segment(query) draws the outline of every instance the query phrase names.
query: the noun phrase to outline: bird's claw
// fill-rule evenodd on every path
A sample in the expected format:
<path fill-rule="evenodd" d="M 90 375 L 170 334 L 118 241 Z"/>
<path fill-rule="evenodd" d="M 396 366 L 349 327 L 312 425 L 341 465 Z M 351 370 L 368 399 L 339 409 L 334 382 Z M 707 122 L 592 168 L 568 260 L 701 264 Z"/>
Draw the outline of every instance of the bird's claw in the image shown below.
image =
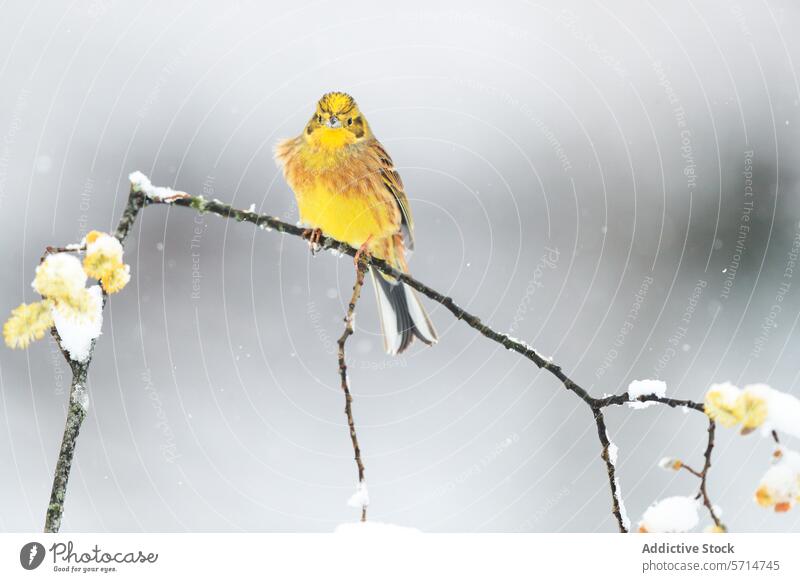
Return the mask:
<path fill-rule="evenodd" d="M 358 270 L 359 266 L 359 262 L 364 255 L 370 256 L 368 246 L 372 238 L 371 234 L 367 239 L 359 248 L 354 257 L 354 264 Z"/>
<path fill-rule="evenodd" d="M 309 243 L 312 255 L 313 255 L 319 250 L 320 242 L 322 235 L 322 231 L 318 228 L 313 229 L 305 229 L 303 232 L 302 237 L 308 241 Z"/>

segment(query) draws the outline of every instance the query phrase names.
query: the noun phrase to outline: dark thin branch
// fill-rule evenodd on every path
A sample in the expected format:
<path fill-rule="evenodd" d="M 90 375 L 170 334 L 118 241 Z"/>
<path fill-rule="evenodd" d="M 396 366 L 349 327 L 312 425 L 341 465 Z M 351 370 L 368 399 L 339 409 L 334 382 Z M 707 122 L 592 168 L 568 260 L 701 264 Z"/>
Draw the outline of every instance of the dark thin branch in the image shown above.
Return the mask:
<path fill-rule="evenodd" d="M 685 407 L 700 412 L 704 413 L 704 404 L 689 400 L 668 398 L 650 394 L 640 396 L 631 401 L 627 392 L 620 394 L 593 400 L 596 407 L 601 408 L 609 406 L 617 406 L 627 404 L 631 402 L 653 402 L 663 404 L 672 408 L 681 407 Z"/>
<path fill-rule="evenodd" d="M 630 402 L 628 393 L 601 398 L 595 398 L 563 372 L 562 368 L 549 358 L 544 357 L 526 343 L 494 330 L 479 318 L 457 305 L 451 297 L 444 295 L 406 273 L 397 270 L 384 261 L 370 256 L 366 261 L 374 268 L 403 282 L 444 307 L 456 317 L 489 339 L 527 358 L 538 367 L 547 371 L 557 378 L 566 389 L 574 393 L 586 403 L 593 412 L 598 428 L 598 434 L 603 450 L 602 457 L 606 463 L 613 500 L 612 509 L 621 532 L 628 531 L 622 518 L 618 487 L 615 475 L 616 469 L 608 456 L 609 441 L 601 408 L 614 405 L 620 405 Z M 287 223 L 273 216 L 238 209 L 217 200 L 208 201 L 201 196 L 192 196 L 182 193 L 177 193 L 167 199 L 147 198 L 145 204 L 158 203 L 191 208 L 202 213 L 211 213 L 241 222 L 250 222 L 261 228 L 274 230 L 303 238 L 307 237 L 307 229 Z M 668 398 L 649 394 L 636 399 L 641 402 L 655 402 L 675 408 L 681 406 L 704 414 L 704 404 L 693 401 Z M 318 240 L 318 248 L 355 257 L 359 250 L 323 234 Z M 710 466 L 711 453 L 713 449 L 713 430 L 711 430 L 709 444 L 706 453 L 706 463 Z M 714 522 L 720 525 L 709 501 L 707 506 Z M 701 481 L 705 501 L 708 497 L 705 492 L 706 480 Z M 139 192 L 134 186 L 131 191 L 131 197 L 138 196 Z M 132 207 L 130 200 L 128 206 Z"/>
<path fill-rule="evenodd" d="M 695 499 L 701 499 L 715 525 L 724 531 L 727 531 L 726 527 L 719 518 L 709 497 L 707 490 L 707 481 L 708 475 L 711 465 L 711 458 L 715 440 L 715 429 L 716 425 L 714 420 L 709 417 L 708 436 L 707 445 L 704 454 L 704 462 L 702 470 L 698 471 L 682 461 L 677 461 L 674 467 L 677 470 L 683 469 L 696 477 L 700 479 L 700 486 Z"/>
<path fill-rule="evenodd" d="M 44 533 L 57 533 L 61 525 L 65 497 L 79 432 L 87 413 L 89 398 L 86 384 L 89 365 L 91 358 L 84 362 L 77 362 L 72 360 L 64 348 L 56 329 L 52 328 L 51 333 L 65 359 L 70 366 L 73 376 L 70 390 L 66 422 L 54 475 L 50 498 L 46 514 L 44 529 Z M 93 341 L 91 351 L 95 345 Z"/>
<path fill-rule="evenodd" d="M 709 417 L 707 446 L 704 455 L 704 465 L 701 474 L 700 491 L 699 493 L 708 512 L 715 525 L 724 531 L 728 531 L 726 527 L 721 521 L 714 508 L 707 491 L 707 483 L 709 471 L 712 463 L 712 454 L 715 443 L 715 434 L 716 424 L 714 420 Z"/>
<path fill-rule="evenodd" d="M 453 315 L 489 339 L 530 360 L 539 368 L 547 371 L 560 381 L 564 388 L 574 393 L 591 408 L 598 428 L 598 437 L 603 448 L 602 457 L 606 463 L 612 495 L 612 511 L 622 532 L 627 531 L 623 518 L 614 465 L 609 455 L 610 442 L 606 430 L 602 409 L 609 406 L 629 403 L 628 393 L 600 398 L 596 398 L 566 375 L 560 367 L 525 343 L 495 330 L 455 303 L 452 298 L 442 294 L 406 273 L 397 270 L 383 260 L 368 256 L 359 265 L 359 272 L 350 306 L 345 332 L 340 340 L 339 367 L 346 398 L 346 410 L 359 473 L 359 483 L 363 482 L 364 473 L 352 418 L 351 398 L 347 384 L 346 367 L 344 360 L 344 343 L 352 331 L 352 315 L 363 281 L 365 269 L 370 266 L 381 272 L 401 281 L 442 306 Z M 238 209 L 217 200 L 207 200 L 201 196 L 193 196 L 177 191 L 166 197 L 158 197 L 138 184 L 132 184 L 127 203 L 115 233 L 120 242 L 124 242 L 141 210 L 152 203 L 189 208 L 201 213 L 210 213 L 241 222 L 249 222 L 261 228 L 305 238 L 307 230 L 269 215 Z M 68 446 L 66 451 L 63 444 L 55 479 L 62 484 L 57 501 L 58 516 L 53 522 L 57 531 L 77 433 L 77 429 L 67 439 L 70 426 L 69 414 L 64 439 Z M 324 235 L 318 239 L 318 248 L 355 257 L 359 249 Z M 702 404 L 689 400 L 680 400 L 650 395 L 637 398 L 643 402 L 655 402 L 672 407 L 683 406 L 696 411 L 705 412 Z M 713 420 L 709 429 L 709 442 L 706 452 L 701 491 L 706 502 L 706 476 L 711 463 L 711 453 L 713 449 Z M 707 506 L 715 522 L 721 526 L 709 502 Z M 91 359 L 91 355 L 82 372 L 84 380 Z M 57 251 L 74 249 L 65 246 Z M 363 507 L 362 520 L 367 515 Z"/>
<path fill-rule="evenodd" d="M 702 474 L 701 472 L 694 469 L 681 461 L 679 461 L 680 465 L 678 468 L 678 470 L 682 469 L 699 478 L 702 478 Z M 701 496 L 699 492 L 697 497 Z"/>
<path fill-rule="evenodd" d="M 352 409 L 352 396 L 349 389 L 345 351 L 346 340 L 354 333 L 354 318 L 355 310 L 363 285 L 367 266 L 362 257 L 356 261 L 356 278 L 351 297 L 344 319 L 345 325 L 344 331 L 338 341 L 338 363 L 342 390 L 345 396 L 345 413 L 347 417 L 350 436 L 354 453 L 354 458 L 357 466 L 359 486 L 363 486 L 365 478 L 365 469 L 361 457 L 360 447 L 358 441 Z M 367 505 L 362 503 L 361 522 L 366 521 Z"/>

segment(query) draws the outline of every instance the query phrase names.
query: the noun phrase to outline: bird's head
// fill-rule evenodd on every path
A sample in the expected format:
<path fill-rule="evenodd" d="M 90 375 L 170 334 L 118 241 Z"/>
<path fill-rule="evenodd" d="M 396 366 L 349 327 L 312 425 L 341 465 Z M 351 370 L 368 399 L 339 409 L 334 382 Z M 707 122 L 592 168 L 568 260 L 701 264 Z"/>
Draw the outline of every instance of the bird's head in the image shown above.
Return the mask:
<path fill-rule="evenodd" d="M 350 95 L 340 92 L 328 92 L 318 102 L 314 113 L 307 125 L 304 132 L 305 139 L 327 148 L 337 148 L 356 143 L 370 136 L 370 129 L 365 119 L 354 100 Z"/>

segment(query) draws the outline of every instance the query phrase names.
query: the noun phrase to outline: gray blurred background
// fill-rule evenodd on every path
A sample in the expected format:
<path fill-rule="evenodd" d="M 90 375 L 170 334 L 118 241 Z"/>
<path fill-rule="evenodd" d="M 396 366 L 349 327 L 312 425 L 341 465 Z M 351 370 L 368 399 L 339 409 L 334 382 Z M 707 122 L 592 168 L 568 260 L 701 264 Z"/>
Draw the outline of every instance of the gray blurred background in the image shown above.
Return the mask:
<path fill-rule="evenodd" d="M 88 229 L 114 229 L 127 194 L 127 174 L 138 169 L 163 184 L 296 220 L 294 199 L 271 158 L 276 140 L 299 133 L 322 92 L 341 89 L 354 95 L 403 175 L 415 214 L 417 245 L 411 271 L 497 328 L 532 343 L 595 395 L 624 391 L 633 379 L 662 378 L 672 396 L 699 399 L 712 381 L 761 382 L 798 394 L 800 275 L 786 271 L 800 226 L 798 190 L 799 9 L 794 1 L 473 2 L 119 2 L 4 2 L 0 24 L 0 203 L 2 222 L 1 311 L 36 298 L 29 285 L 44 246 L 79 241 Z M 144 212 L 126 246 L 133 282 L 110 302 L 90 373 L 91 410 L 82 431 L 66 505 L 63 531 L 328 531 L 359 516 L 346 503 L 356 479 L 336 367 L 335 344 L 353 277 L 352 261 L 325 254 L 311 258 L 304 242 L 178 208 L 153 207 Z M 372 500 L 370 518 L 432 531 L 614 531 L 609 492 L 594 425 L 587 407 L 549 376 L 429 304 L 442 342 L 393 358 L 383 357 L 373 294 L 367 288 L 349 347 L 354 407 Z M 40 530 L 65 416 L 69 375 L 51 340 L 22 351 L 0 350 L 0 531 Z M 703 416 L 653 406 L 645 410 L 613 409 L 606 414 L 611 437 L 619 446 L 620 484 L 633 522 L 656 498 L 694 493 L 695 478 L 655 467 L 662 456 L 676 456 L 700 467 L 706 426 Z M 721 429 L 709 488 L 731 530 L 799 531 L 800 510 L 778 515 L 755 506 L 751 497 L 773 449 L 768 440 Z"/>

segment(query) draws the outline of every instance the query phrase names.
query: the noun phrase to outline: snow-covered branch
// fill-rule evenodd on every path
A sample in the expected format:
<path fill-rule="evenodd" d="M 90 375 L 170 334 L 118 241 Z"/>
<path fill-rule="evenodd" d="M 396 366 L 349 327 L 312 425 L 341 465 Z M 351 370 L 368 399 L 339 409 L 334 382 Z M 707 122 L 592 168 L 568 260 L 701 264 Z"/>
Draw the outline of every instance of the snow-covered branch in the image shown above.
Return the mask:
<path fill-rule="evenodd" d="M 634 381 L 626 393 L 595 397 L 568 376 L 561 367 L 522 341 L 497 331 L 457 304 L 453 299 L 379 259 L 367 256 L 357 262 L 357 274 L 352 297 L 345 318 L 345 329 L 339 341 L 339 367 L 348 421 L 358 472 L 358 488 L 351 503 L 361 507 L 364 519 L 368 499 L 363 467 L 353 419 L 344 350 L 347 338 L 353 333 L 352 320 L 366 269 L 371 267 L 402 282 L 441 305 L 457 319 L 462 321 L 485 337 L 522 356 L 549 373 L 587 405 L 593 416 L 607 472 L 612 501 L 612 513 L 621 532 L 629 531 L 630 525 L 626 515 L 617 473 L 617 448 L 609 436 L 603 412 L 606 407 L 626 405 L 633 409 L 655 404 L 708 414 L 709 424 L 703 467 L 697 471 L 676 460 L 669 468 L 684 468 L 700 479 L 699 489 L 693 500 L 706 506 L 717 531 L 724 531 L 717 509 L 709 500 L 708 485 L 716 422 L 729 426 L 741 422 L 743 435 L 760 426 L 765 434 L 785 429 L 796 436 L 800 406 L 797 400 L 762 385 L 755 385 L 740 392 L 734 387 L 710 388 L 704 403 L 667 397 L 664 383 L 650 380 Z M 95 328 L 81 328 L 78 342 L 86 351 L 75 348 L 58 333 L 71 328 L 70 323 L 59 317 L 71 310 L 84 314 L 91 312 L 91 292 L 84 289 L 86 276 L 66 275 L 76 270 L 68 260 L 58 260 L 45 268 L 40 287 L 33 283 L 43 298 L 41 303 L 17 307 L 4 327 L 5 342 L 13 347 L 25 347 L 55 324 L 55 336 L 74 373 L 68 415 L 44 531 L 58 531 L 77 435 L 87 409 L 86 378 L 99 328 L 96 319 L 90 319 Z M 130 278 L 129 268 L 121 262 L 122 246 L 141 210 L 152 205 L 172 205 L 252 224 L 264 230 L 305 238 L 308 230 L 268 215 L 235 208 L 216 199 L 210 200 L 168 188 L 155 186 L 140 171 L 130 175 L 131 187 L 126 206 L 113 237 L 97 233 L 78 244 L 48 249 L 48 256 L 72 253 L 86 253 L 83 263 L 84 272 L 101 282 L 96 293 L 101 293 L 100 312 L 109 294 L 120 290 Z M 782 451 L 779 467 L 765 478 L 759 503 L 774 504 L 777 510 L 786 507 L 788 497 L 797 493 L 794 489 L 786 491 L 786 475 L 792 476 L 800 470 L 794 456 Z M 316 241 L 319 249 L 356 257 L 359 250 L 323 234 Z M 656 523 L 655 529 L 668 529 L 676 525 L 664 525 L 662 516 L 671 512 L 655 506 L 645 513 L 640 530 L 649 531 L 647 523 Z M 680 512 L 687 524 L 692 520 L 687 511 Z M 667 506 L 687 505 L 684 501 L 671 502 Z M 794 488 L 800 487 L 800 478 Z"/>

